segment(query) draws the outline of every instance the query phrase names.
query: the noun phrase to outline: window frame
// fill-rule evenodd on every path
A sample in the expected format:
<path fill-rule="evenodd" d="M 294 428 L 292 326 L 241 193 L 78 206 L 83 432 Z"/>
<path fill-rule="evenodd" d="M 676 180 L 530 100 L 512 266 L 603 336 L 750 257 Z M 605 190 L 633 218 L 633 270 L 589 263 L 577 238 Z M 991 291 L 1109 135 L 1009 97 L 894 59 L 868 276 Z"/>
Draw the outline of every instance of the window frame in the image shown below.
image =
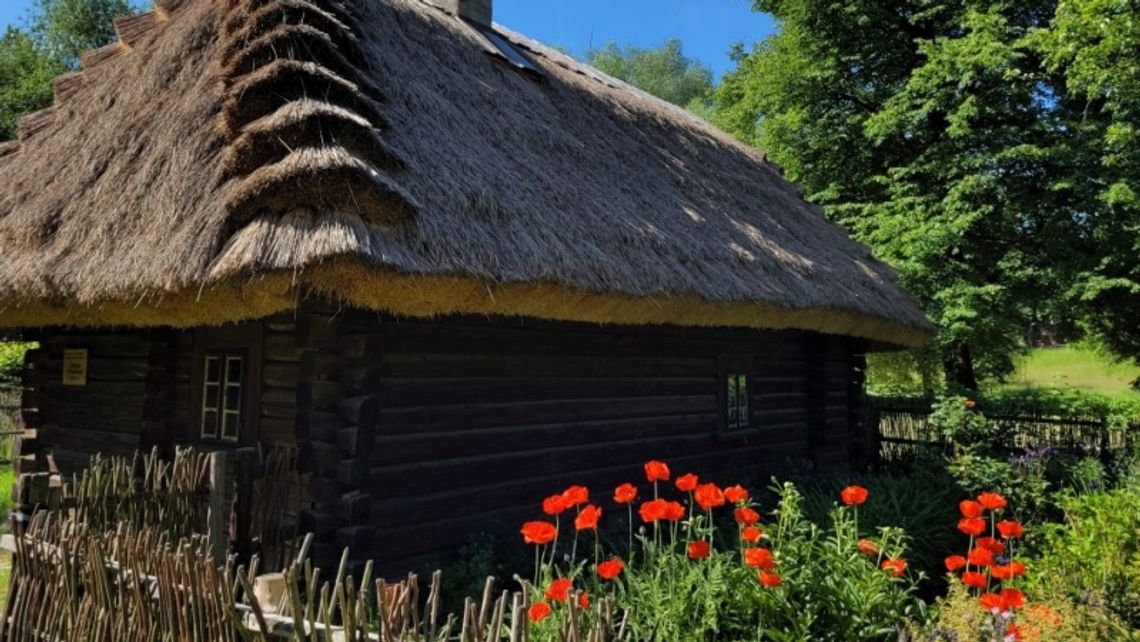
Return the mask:
<path fill-rule="evenodd" d="M 244 324 L 210 328 L 200 328 L 195 333 L 191 382 L 190 414 L 186 437 L 194 443 L 225 447 L 247 446 L 257 443 L 260 413 L 262 344 L 263 332 L 260 324 Z M 225 390 L 228 377 L 226 370 L 227 358 L 243 358 L 240 387 L 237 436 L 223 438 L 225 414 Z M 206 410 L 207 368 L 206 361 L 207 357 L 220 357 L 217 432 L 212 436 L 203 434 L 203 421 Z"/>
<path fill-rule="evenodd" d="M 728 436 L 745 434 L 755 428 L 755 381 L 752 355 L 740 354 L 721 354 L 718 359 L 718 434 Z M 730 379 L 736 377 L 745 377 L 744 389 L 745 393 L 743 407 L 745 414 L 742 422 L 730 423 L 729 394 Z"/>

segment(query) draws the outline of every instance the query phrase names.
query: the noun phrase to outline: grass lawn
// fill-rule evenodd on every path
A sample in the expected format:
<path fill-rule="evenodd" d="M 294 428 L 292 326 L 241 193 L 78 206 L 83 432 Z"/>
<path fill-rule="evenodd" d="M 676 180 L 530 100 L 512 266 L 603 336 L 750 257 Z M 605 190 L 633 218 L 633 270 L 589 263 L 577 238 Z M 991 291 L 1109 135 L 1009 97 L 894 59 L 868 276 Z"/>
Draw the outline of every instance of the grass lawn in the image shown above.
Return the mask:
<path fill-rule="evenodd" d="M 1016 372 L 1010 380 L 1010 384 L 1037 387 L 1069 387 L 1096 392 L 1127 400 L 1140 400 L 1140 393 L 1130 389 L 1129 383 L 1140 376 L 1140 365 L 1115 362 L 1089 349 L 1077 346 L 1035 349 L 1018 363 Z"/>

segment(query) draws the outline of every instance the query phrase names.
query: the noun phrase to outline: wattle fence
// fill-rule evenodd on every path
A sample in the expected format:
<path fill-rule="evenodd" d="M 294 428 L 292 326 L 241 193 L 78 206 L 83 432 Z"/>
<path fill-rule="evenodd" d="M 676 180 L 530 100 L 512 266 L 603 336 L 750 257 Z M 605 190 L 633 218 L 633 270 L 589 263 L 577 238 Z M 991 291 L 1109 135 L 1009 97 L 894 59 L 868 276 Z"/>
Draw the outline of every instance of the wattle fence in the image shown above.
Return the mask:
<path fill-rule="evenodd" d="M 1050 448 L 1075 454 L 1104 455 L 1123 452 L 1136 445 L 1140 430 L 1140 425 L 1134 424 L 1126 428 L 1111 427 L 1107 417 L 1087 415 L 1061 415 L 1048 409 L 1027 405 L 1019 407 L 980 408 L 989 420 L 1001 427 L 1002 445 L 1012 450 Z M 934 400 L 930 398 L 868 395 L 866 408 L 868 425 L 874 429 L 879 443 L 879 460 L 885 462 L 906 461 L 923 452 L 945 452 L 948 447 L 947 439 L 929 421 Z"/>

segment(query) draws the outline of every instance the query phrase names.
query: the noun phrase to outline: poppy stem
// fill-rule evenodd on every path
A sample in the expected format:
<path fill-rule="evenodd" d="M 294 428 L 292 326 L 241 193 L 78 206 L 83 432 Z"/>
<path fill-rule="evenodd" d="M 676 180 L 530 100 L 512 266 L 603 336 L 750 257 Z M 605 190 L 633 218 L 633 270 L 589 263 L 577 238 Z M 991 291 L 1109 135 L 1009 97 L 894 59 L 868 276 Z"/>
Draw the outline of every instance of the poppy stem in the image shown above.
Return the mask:
<path fill-rule="evenodd" d="M 632 502 L 627 503 L 628 515 L 629 544 L 628 553 L 632 560 L 633 548 L 633 539 L 632 516 Z"/>
<path fill-rule="evenodd" d="M 535 546 L 535 562 L 534 585 L 536 588 L 539 584 L 539 574 L 541 551 L 542 546 Z"/>

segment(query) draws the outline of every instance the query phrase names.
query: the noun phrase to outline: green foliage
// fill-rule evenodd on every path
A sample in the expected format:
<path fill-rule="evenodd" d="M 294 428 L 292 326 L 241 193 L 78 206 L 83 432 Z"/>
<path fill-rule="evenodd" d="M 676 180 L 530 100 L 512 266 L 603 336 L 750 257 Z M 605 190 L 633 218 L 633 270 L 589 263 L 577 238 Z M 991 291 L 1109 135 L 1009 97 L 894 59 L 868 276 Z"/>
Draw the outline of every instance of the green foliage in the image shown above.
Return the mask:
<path fill-rule="evenodd" d="M 1030 596 L 1031 602 L 1018 616 L 1016 621 L 1023 639 L 1038 642 L 1121 642 L 1120 625 L 1107 613 L 1093 605 L 1072 602 L 1064 595 L 1033 592 Z M 914 623 L 910 628 L 910 639 L 931 642 L 1004 642 L 1004 632 L 997 632 L 992 625 L 993 616 L 981 608 L 976 597 L 971 595 L 961 583 L 952 583 L 948 594 L 936 602 L 932 619 L 925 623 Z"/>
<path fill-rule="evenodd" d="M 54 77 L 78 66 L 80 53 L 112 42 L 116 38 L 112 18 L 131 13 L 134 7 L 125 0 L 38 0 L 26 30 L 9 27 L 0 40 L 0 141 L 15 138 L 17 121 L 28 113 L 50 106 L 53 99 L 52 81 Z"/>
<path fill-rule="evenodd" d="M 23 367 L 25 354 L 28 350 L 36 347 L 36 344 L 32 343 L 13 342 L 7 343 L 0 342 L 0 379 L 8 378 L 18 376 L 20 371 Z"/>
<path fill-rule="evenodd" d="M 53 97 L 51 82 L 54 77 L 66 70 L 62 65 L 42 53 L 30 35 L 10 26 L 0 39 L 0 141 L 15 138 L 17 121 L 24 114 L 41 109 L 51 104 Z"/>
<path fill-rule="evenodd" d="M 901 282 L 921 298 L 940 331 L 932 347 L 954 382 L 970 386 L 975 378 L 1008 375 L 1031 327 L 1054 327 L 1073 334 L 1081 330 L 1068 320 L 1077 316 L 1123 354 L 1140 354 L 1140 332 L 1124 319 L 1140 317 L 1140 264 L 1132 260 L 1137 244 L 1135 171 L 1137 119 L 1137 4 L 1128 0 L 934 1 L 820 3 L 807 0 L 755 0 L 755 8 L 775 15 L 781 30 L 744 54 L 716 92 L 712 120 L 741 139 L 760 145 L 836 220 L 899 270 Z M 1099 124 L 1085 124 L 1091 110 Z"/>
<path fill-rule="evenodd" d="M 1030 565 L 1029 584 L 1032 590 L 1067 595 L 1072 601 L 1102 604 L 1131 626 L 1140 629 L 1140 479 L 1117 490 L 1063 498 L 1062 503 L 1065 518 L 1063 524 L 1046 525 L 1040 556 Z"/>
<path fill-rule="evenodd" d="M 742 559 L 747 548 L 738 538 L 738 526 L 728 518 L 731 506 L 717 509 L 727 520 L 712 527 L 700 510 L 674 527 L 665 521 L 641 529 L 634 553 L 627 557 L 625 570 L 614 582 L 599 581 L 590 562 L 558 566 L 564 573 L 555 572 L 548 563 L 541 572 L 543 588 L 556 573 L 570 577 L 593 597 L 612 594 L 625 617 L 630 640 L 674 640 L 680 642 L 703 642 L 711 640 L 792 642 L 802 640 L 845 641 L 895 640 L 907 617 L 921 617 L 925 605 L 915 596 L 917 572 L 911 571 L 898 578 L 879 568 L 882 561 L 904 556 L 906 535 L 896 527 L 860 527 L 857 521 L 865 519 L 859 512 L 892 498 L 874 496 L 860 508 L 830 506 L 825 528 L 808 520 L 803 497 L 793 484 L 787 483 L 772 488 L 777 504 L 771 511 L 756 505 L 762 515 L 775 515 L 774 521 L 763 523 L 764 545 L 773 553 L 781 585 L 769 588 L 759 583 L 756 569 L 746 566 Z M 555 640 L 561 619 L 555 616 L 532 629 L 531 640 Z M 718 542 L 707 559 L 690 559 L 686 553 L 688 542 L 711 539 Z M 862 554 L 857 547 L 859 533 L 872 533 L 879 555 Z M 534 600 L 542 600 L 542 592 L 535 590 Z"/>
<path fill-rule="evenodd" d="M 701 113 L 707 111 L 713 89 L 713 75 L 711 69 L 698 61 L 684 56 L 681 43 L 678 39 L 669 39 L 662 46 L 655 48 L 621 47 L 611 42 L 600 48 L 593 48 L 586 52 L 586 62 L 600 70 L 664 100 Z"/>
<path fill-rule="evenodd" d="M 136 9 L 126 0 L 37 0 L 32 27 L 32 33 L 50 58 L 71 68 L 76 68 L 79 63 L 79 57 L 82 52 L 99 47 L 114 41 L 117 37 L 113 25 L 113 18 L 130 14 Z"/>
<path fill-rule="evenodd" d="M 913 470 L 856 477 L 821 479 L 804 482 L 803 509 L 806 517 L 816 524 L 826 524 L 842 488 L 854 481 L 867 488 L 872 499 L 860 507 L 859 525 L 863 535 L 876 532 L 881 528 L 893 526 L 905 533 L 905 545 L 909 552 L 908 559 L 913 569 L 931 578 L 939 578 L 943 571 L 943 560 L 947 553 L 957 542 L 957 533 L 946 525 L 955 523 L 958 517 L 956 506 L 962 495 L 952 479 L 941 466 L 915 466 Z"/>

